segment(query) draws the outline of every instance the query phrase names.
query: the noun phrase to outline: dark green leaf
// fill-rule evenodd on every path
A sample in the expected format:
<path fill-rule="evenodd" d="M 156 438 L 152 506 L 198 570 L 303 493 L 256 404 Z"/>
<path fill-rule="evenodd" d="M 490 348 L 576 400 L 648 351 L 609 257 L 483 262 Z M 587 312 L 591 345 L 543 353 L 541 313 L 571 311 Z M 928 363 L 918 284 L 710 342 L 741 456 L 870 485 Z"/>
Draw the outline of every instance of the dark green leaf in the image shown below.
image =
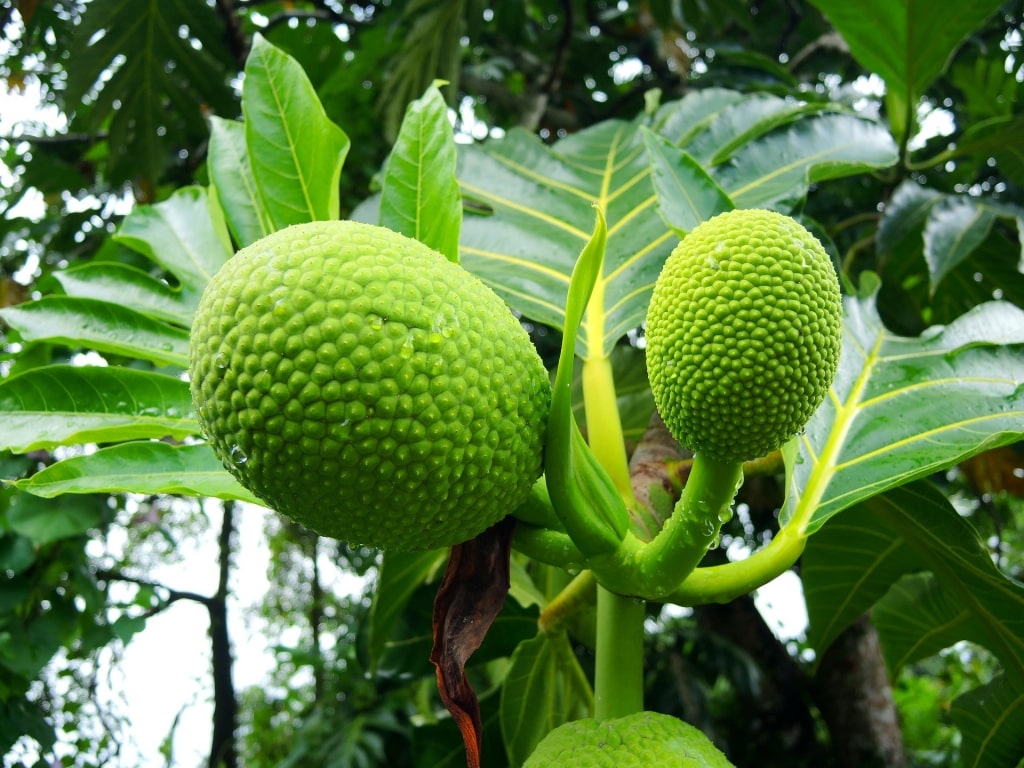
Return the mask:
<path fill-rule="evenodd" d="M 928 266 L 932 292 L 944 277 L 957 265 L 966 259 L 986 238 L 997 217 L 996 211 L 977 198 L 962 196 L 948 196 L 931 208 L 923 234 L 925 259 Z"/>
<path fill-rule="evenodd" d="M 32 369 L 0 383 L 0 408 L 5 428 L 0 437 L 0 449 L 22 452 L 78 443 L 111 442 L 152 437 L 169 437 L 180 439 L 200 431 L 194 413 L 188 384 L 180 379 L 155 373 L 124 368 L 56 365 Z"/>
<path fill-rule="evenodd" d="M 821 655 L 841 632 L 870 608 L 904 575 L 922 570 L 926 566 L 902 537 L 893 538 L 888 528 L 881 524 L 876 514 L 862 504 L 841 516 L 834 517 L 809 540 L 801 562 L 801 574 L 809 621 L 809 643 Z"/>
<path fill-rule="evenodd" d="M 128 643 L 135 634 L 145 629 L 146 621 L 145 617 L 121 615 L 109 626 L 114 636 L 123 643 Z"/>
<path fill-rule="evenodd" d="M 959 697 L 955 700 L 951 713 L 952 720 L 960 730 L 963 738 L 962 755 L 962 765 L 972 768 L 1001 768 L 1019 765 L 1024 749 L 1024 687 L 1021 682 L 1006 675 L 999 675 L 991 682 Z"/>
<path fill-rule="evenodd" d="M 19 575 L 35 562 L 35 547 L 33 541 L 26 536 L 11 532 L 0 535 L 0 569 L 14 576 Z"/>
<path fill-rule="evenodd" d="M 406 639 L 394 637 L 399 620 L 415 590 L 440 572 L 447 559 L 447 550 L 430 550 L 423 552 L 405 552 L 389 551 L 384 553 L 378 573 L 377 586 L 374 593 L 368 625 L 365 629 L 367 636 L 368 667 L 373 674 L 378 670 L 389 643 Z"/>
<path fill-rule="evenodd" d="M 443 254 L 451 261 L 459 263 L 459 238 L 462 215 L 461 195 L 455 175 L 456 151 L 453 132 L 448 119 L 448 108 L 437 86 L 433 84 L 424 96 L 409 105 L 395 144 L 385 167 L 379 213 L 381 225 L 420 241 Z"/>
<path fill-rule="evenodd" d="M 506 749 L 511 765 L 521 765 L 544 736 L 558 726 L 571 720 L 589 716 L 593 707 L 593 693 L 564 632 L 549 636 L 541 634 L 521 643 L 512 657 L 501 696 L 501 726 Z"/>
<path fill-rule="evenodd" d="M 893 93 L 900 104 L 911 109 L 928 86 L 945 68 L 952 54 L 968 34 L 1003 4 L 1000 0 L 973 0 L 959 4 L 943 13 L 932 3 L 925 0 L 909 0 L 902 2 L 887 0 L 866 0 L 854 4 L 840 0 L 812 0 L 842 36 L 854 57 L 868 70 L 877 74 L 885 81 L 887 91 Z M 894 122 L 903 117 L 893 115 Z"/>
<path fill-rule="evenodd" d="M 7 523 L 12 530 L 28 538 L 38 547 L 55 541 L 80 535 L 98 526 L 102 518 L 102 508 L 96 499 L 88 496 L 72 497 L 56 500 L 41 498 L 27 494 L 16 494 L 12 500 L 7 515 Z"/>
<path fill-rule="evenodd" d="M 87 5 L 70 41 L 66 69 L 68 76 L 62 96 L 66 110 L 73 115 L 72 126 L 92 133 L 107 127 L 110 171 L 114 181 L 144 177 L 155 183 L 173 150 L 204 133 L 204 109 L 230 114 L 235 102 L 227 80 L 235 74 L 234 62 L 225 44 L 226 34 L 219 16 L 211 5 L 183 0 L 94 0 Z M 85 98 L 93 88 L 100 92 L 92 98 Z"/>
<path fill-rule="evenodd" d="M 961 640 L 981 642 L 986 634 L 985 628 L 973 614 L 969 606 L 964 605 L 931 573 L 922 573 L 901 577 L 874 607 L 871 614 L 873 622 L 878 631 L 884 656 L 893 676 L 905 666 L 933 655 Z"/>

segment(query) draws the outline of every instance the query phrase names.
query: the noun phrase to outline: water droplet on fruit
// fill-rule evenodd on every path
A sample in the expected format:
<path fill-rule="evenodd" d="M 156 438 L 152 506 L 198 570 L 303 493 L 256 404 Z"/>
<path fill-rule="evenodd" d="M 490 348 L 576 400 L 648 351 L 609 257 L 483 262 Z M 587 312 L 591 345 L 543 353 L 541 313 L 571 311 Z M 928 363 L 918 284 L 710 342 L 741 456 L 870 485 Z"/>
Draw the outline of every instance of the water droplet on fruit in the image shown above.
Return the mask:
<path fill-rule="evenodd" d="M 369 314 L 367 317 L 367 323 L 372 330 L 378 331 L 383 328 L 384 320 L 381 316 L 374 314 Z"/>
<path fill-rule="evenodd" d="M 239 445 L 236 444 L 231 446 L 229 453 L 229 457 L 232 463 L 237 466 L 243 466 L 248 461 L 248 457 Z"/>
<path fill-rule="evenodd" d="M 403 358 L 408 359 L 413 356 L 415 349 L 415 344 L 412 336 L 407 336 L 400 346 L 399 353 Z"/>

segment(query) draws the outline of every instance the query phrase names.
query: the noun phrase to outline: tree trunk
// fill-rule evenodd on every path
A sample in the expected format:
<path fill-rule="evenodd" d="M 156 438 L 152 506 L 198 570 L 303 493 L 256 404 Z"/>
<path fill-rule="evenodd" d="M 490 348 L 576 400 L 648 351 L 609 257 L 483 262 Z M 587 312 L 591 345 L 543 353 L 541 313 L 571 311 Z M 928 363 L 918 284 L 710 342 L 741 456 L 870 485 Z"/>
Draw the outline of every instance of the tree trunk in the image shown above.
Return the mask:
<path fill-rule="evenodd" d="M 219 577 L 217 592 L 207 603 L 210 619 L 209 631 L 212 651 L 212 666 L 214 689 L 214 707 L 212 741 L 207 768 L 237 768 L 238 762 L 235 738 L 238 705 L 232 677 L 233 658 L 227 623 L 227 603 L 234 520 L 235 503 L 227 500 L 223 505 L 223 519 L 218 539 L 219 551 Z"/>
<path fill-rule="evenodd" d="M 789 765 L 793 755 L 799 755 L 801 765 L 821 765 L 825 763 L 816 739 L 815 724 L 810 709 L 809 681 L 802 668 L 775 636 L 757 609 L 752 596 L 746 595 L 725 604 L 710 604 L 695 607 L 694 614 L 701 628 L 727 638 L 754 659 L 764 675 L 751 718 L 746 727 L 747 743 L 742 747 L 748 759 L 764 765 Z"/>
<path fill-rule="evenodd" d="M 816 677 L 816 696 L 819 708 L 829 728 L 838 768 L 901 768 L 907 765 L 900 727 L 886 668 L 874 626 L 865 614 L 838 637 L 822 657 Z"/>
<path fill-rule="evenodd" d="M 310 547 L 312 564 L 311 604 L 310 608 L 311 648 L 315 661 L 313 668 L 314 682 L 314 699 L 318 704 L 323 700 L 325 689 L 325 676 L 324 661 L 321 654 L 321 627 L 324 611 L 324 596 L 319 567 L 320 536 L 314 536 Z"/>

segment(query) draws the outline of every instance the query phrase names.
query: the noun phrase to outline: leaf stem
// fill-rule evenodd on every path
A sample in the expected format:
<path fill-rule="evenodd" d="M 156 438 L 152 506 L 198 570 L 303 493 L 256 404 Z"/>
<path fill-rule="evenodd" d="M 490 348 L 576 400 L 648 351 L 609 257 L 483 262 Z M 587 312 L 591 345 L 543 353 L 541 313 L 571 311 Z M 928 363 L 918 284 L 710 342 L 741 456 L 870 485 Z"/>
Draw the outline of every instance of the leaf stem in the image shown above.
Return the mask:
<path fill-rule="evenodd" d="M 711 567 L 697 568 L 674 590 L 666 596 L 665 600 L 685 607 L 711 603 L 725 603 L 764 585 L 792 567 L 803 552 L 808 536 L 791 523 L 782 529 L 768 545 L 744 560 Z"/>
<path fill-rule="evenodd" d="M 597 606 L 597 629 L 595 687 L 595 718 L 602 719 L 625 716 L 643 710 L 643 651 L 645 604 L 642 600 L 620 596 L 598 585 Z"/>
<path fill-rule="evenodd" d="M 596 583 L 591 571 L 585 570 L 576 575 L 547 605 L 541 612 L 537 622 L 541 632 L 549 636 L 565 630 L 566 621 L 586 606 L 592 606 L 594 601 L 594 590 Z"/>
<path fill-rule="evenodd" d="M 721 526 L 732 516 L 731 505 L 743 477 L 742 464 L 738 462 L 720 462 L 698 453 L 694 458 L 690 474 L 680 500 L 659 534 L 639 552 L 636 563 L 641 594 L 650 598 L 659 598 L 668 595 L 692 573 L 713 543 L 717 541 Z"/>
<path fill-rule="evenodd" d="M 611 362 L 608 356 L 585 359 L 583 363 L 582 379 L 588 439 L 592 451 L 611 479 L 628 507 L 635 508 L 636 504 L 633 493 L 625 447 L 625 443 L 617 401 Z"/>

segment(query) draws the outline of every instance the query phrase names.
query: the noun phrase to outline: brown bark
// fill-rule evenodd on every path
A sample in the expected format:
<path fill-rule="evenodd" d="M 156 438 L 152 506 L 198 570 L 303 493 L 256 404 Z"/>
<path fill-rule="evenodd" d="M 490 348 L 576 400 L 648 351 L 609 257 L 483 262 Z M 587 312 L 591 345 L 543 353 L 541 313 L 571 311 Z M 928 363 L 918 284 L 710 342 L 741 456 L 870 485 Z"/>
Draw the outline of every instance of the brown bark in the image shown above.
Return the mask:
<path fill-rule="evenodd" d="M 900 768 L 907 765 L 902 736 L 887 672 L 876 631 L 866 614 L 844 631 L 822 657 L 816 676 L 816 697 L 819 708 L 829 728 L 838 768 Z"/>
<path fill-rule="evenodd" d="M 321 626 L 324 615 L 324 596 L 318 560 L 320 537 L 315 535 L 310 546 L 312 566 L 311 602 L 310 609 L 311 647 L 317 661 L 313 666 L 314 684 L 314 700 L 319 703 L 323 701 L 326 684 L 324 664 L 320 653 L 321 645 Z"/>
<path fill-rule="evenodd" d="M 219 551 L 219 572 L 217 592 L 206 602 L 210 619 L 209 633 L 211 641 L 214 696 L 213 728 L 208 768 L 238 768 L 238 758 L 235 739 L 238 715 L 237 698 L 233 683 L 232 672 L 233 657 L 227 623 L 227 603 L 234 520 L 235 503 L 228 501 L 223 503 L 223 519 L 218 539 Z"/>

